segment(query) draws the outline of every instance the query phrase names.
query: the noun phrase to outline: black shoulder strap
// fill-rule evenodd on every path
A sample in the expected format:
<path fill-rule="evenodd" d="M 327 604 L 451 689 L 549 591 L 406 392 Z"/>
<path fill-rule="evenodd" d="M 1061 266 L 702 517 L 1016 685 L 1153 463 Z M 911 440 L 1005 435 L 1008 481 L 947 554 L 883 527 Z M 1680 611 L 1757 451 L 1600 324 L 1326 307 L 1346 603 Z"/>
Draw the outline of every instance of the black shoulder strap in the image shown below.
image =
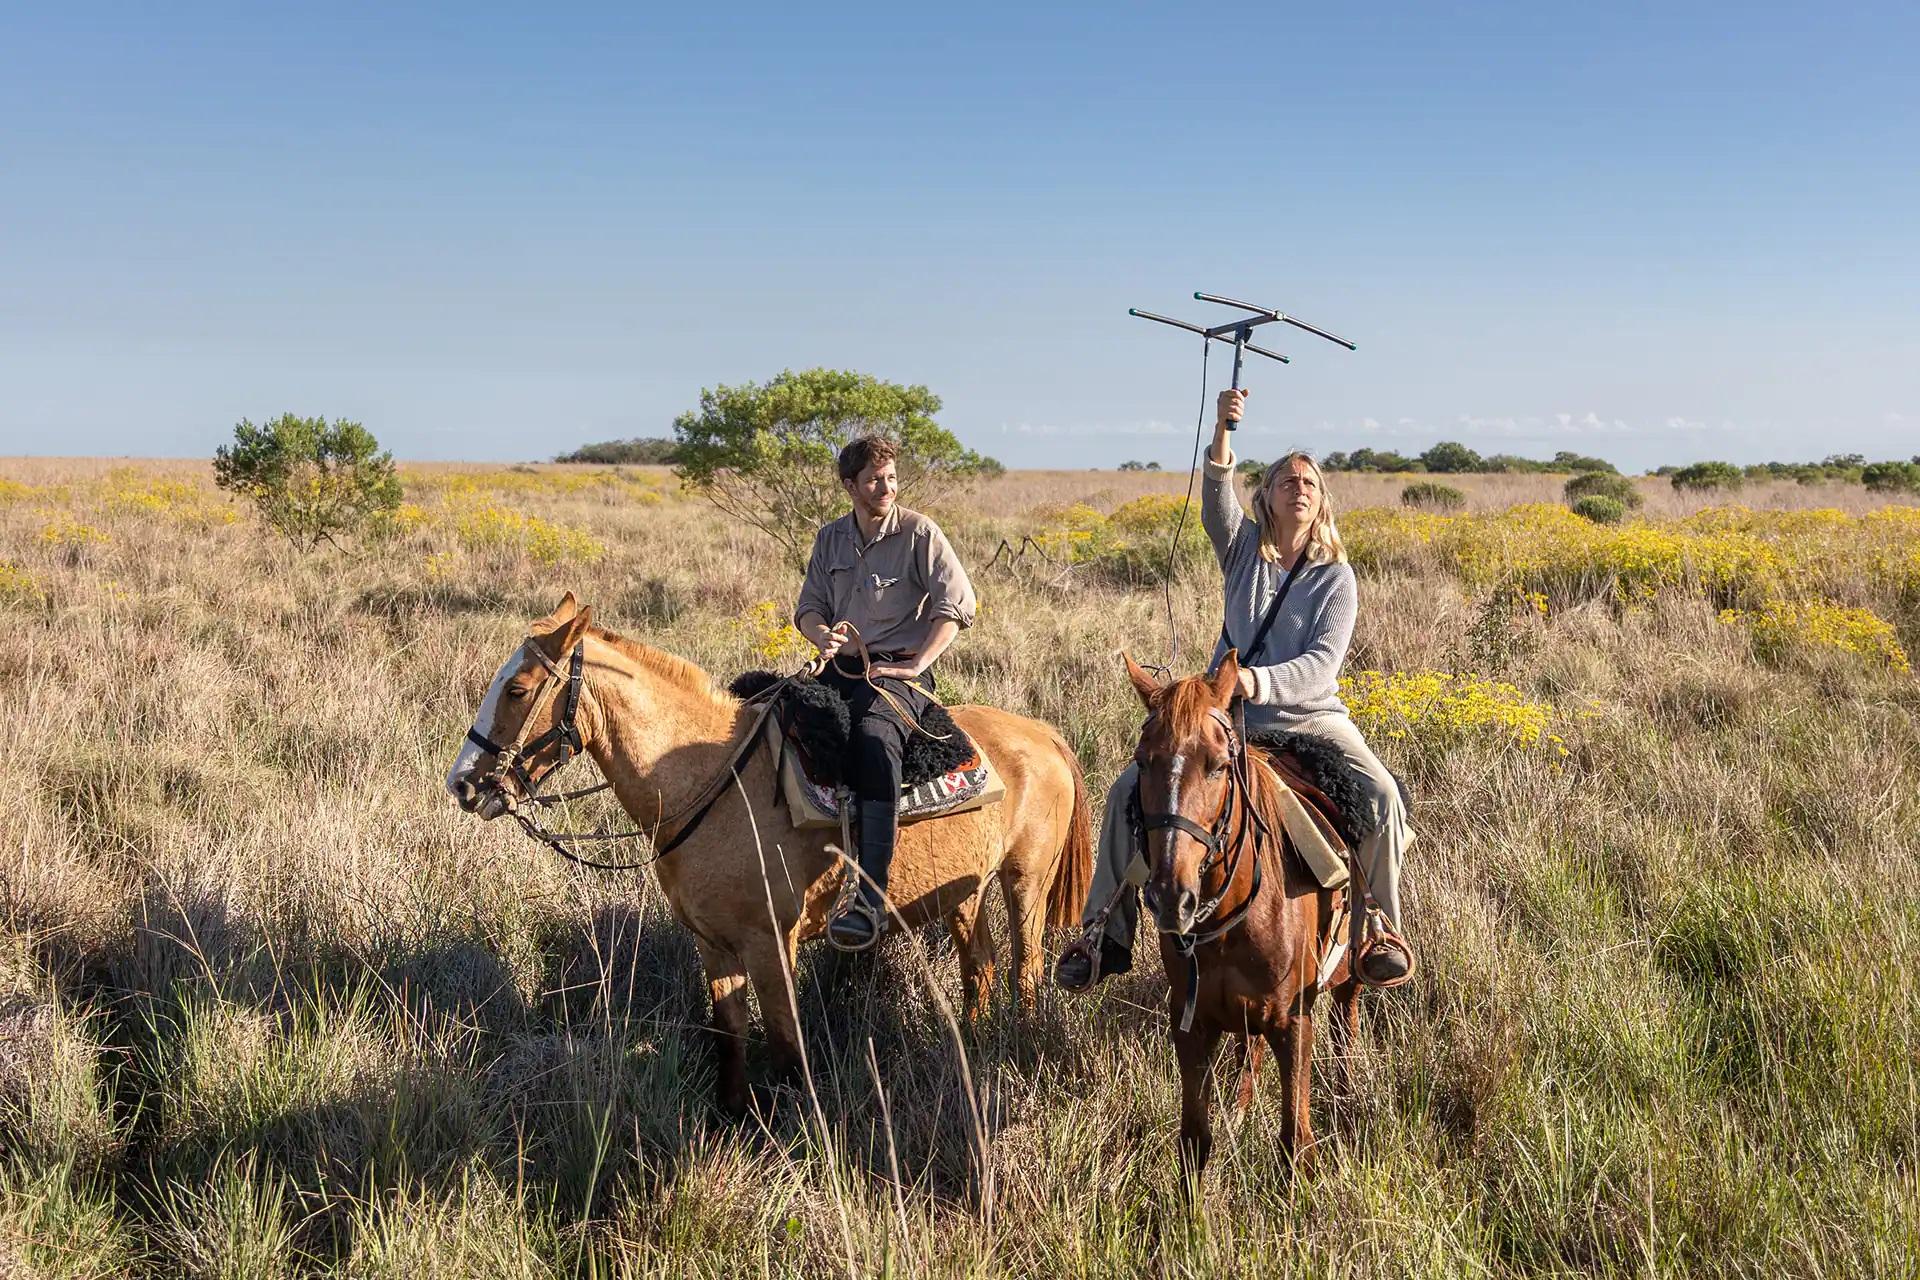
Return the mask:
<path fill-rule="evenodd" d="M 1293 566 L 1285 576 L 1252 641 L 1244 650 L 1239 651 L 1239 661 L 1242 666 L 1251 665 L 1274 622 L 1297 576 L 1308 561 L 1309 557 L 1307 548 L 1302 548 Z M 1221 641 L 1228 647 L 1234 647 L 1223 619 Z"/>

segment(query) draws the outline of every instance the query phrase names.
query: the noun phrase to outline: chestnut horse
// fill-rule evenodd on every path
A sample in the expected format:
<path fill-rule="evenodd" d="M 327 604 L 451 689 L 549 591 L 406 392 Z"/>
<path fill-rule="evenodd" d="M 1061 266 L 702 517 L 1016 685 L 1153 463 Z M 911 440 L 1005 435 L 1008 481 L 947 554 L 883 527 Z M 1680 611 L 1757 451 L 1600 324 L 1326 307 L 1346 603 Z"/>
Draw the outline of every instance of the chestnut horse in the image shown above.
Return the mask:
<path fill-rule="evenodd" d="M 1236 1101 L 1243 1108 L 1250 1099 L 1263 1039 L 1279 1063 L 1283 1111 L 1281 1142 L 1294 1167 L 1304 1168 L 1312 1147 L 1309 1092 L 1321 955 L 1330 944 L 1343 891 L 1324 889 L 1287 842 L 1278 802 L 1282 782 L 1257 751 L 1242 741 L 1231 716 L 1241 670 L 1231 649 L 1214 675 L 1189 677 L 1163 686 L 1127 656 L 1128 675 L 1149 712 L 1135 756 L 1139 772 L 1137 815 L 1150 874 L 1142 894 L 1161 935 L 1161 952 L 1171 984 L 1169 1011 L 1182 1084 L 1180 1156 L 1188 1187 L 1196 1186 L 1212 1147 L 1208 1077 L 1223 1035 L 1239 1037 L 1242 1067 Z M 1341 1079 L 1356 1026 L 1357 985 L 1344 958 L 1328 977 L 1334 1002 L 1333 1039 Z"/>
<path fill-rule="evenodd" d="M 781 1075 L 798 1072 L 801 1042 L 790 987 L 799 941 L 820 933 L 843 880 L 835 830 L 796 830 L 777 794 L 773 756 L 758 740 L 759 713 L 722 690 L 695 664 L 591 625 L 590 613 L 569 591 L 552 614 L 538 621 L 495 676 L 446 784 L 464 808 L 489 820 L 513 811 L 576 751 L 591 756 L 636 826 L 655 835 L 656 872 L 673 913 L 692 932 L 708 978 L 722 1107 L 737 1116 L 751 1102 L 745 1069 L 746 983 L 754 987 Z M 993 942 L 981 907 L 987 882 L 997 876 L 1007 909 L 1019 998 L 1030 1006 L 1042 974 L 1044 928 L 1075 921 L 1091 873 L 1091 826 L 1086 789 L 1076 756 L 1046 724 L 987 707 L 953 706 L 952 717 L 987 754 L 1007 790 L 998 804 L 902 826 L 890 884 L 892 905 L 909 926 L 944 919 L 956 945 L 969 1013 L 980 1011 L 993 979 Z"/>

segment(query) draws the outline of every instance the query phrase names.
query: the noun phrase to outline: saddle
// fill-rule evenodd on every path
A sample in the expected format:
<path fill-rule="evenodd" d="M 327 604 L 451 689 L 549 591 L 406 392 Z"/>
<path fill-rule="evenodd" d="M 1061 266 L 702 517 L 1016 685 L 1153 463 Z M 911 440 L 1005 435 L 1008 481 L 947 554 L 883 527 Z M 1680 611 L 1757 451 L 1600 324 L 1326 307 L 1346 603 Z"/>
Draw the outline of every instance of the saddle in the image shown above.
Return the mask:
<path fill-rule="evenodd" d="M 851 718 L 846 702 L 834 688 L 814 679 L 799 676 L 782 692 L 764 731 L 775 756 L 779 794 L 797 828 L 840 828 L 844 780 L 839 772 L 850 742 Z M 933 702 L 917 718 L 928 734 L 912 733 L 903 756 L 899 819 L 902 824 L 962 812 L 999 801 L 1006 789 L 985 753 L 965 734 L 944 706 Z M 736 697 L 749 698 L 781 678 L 771 672 L 748 672 L 729 685 Z"/>

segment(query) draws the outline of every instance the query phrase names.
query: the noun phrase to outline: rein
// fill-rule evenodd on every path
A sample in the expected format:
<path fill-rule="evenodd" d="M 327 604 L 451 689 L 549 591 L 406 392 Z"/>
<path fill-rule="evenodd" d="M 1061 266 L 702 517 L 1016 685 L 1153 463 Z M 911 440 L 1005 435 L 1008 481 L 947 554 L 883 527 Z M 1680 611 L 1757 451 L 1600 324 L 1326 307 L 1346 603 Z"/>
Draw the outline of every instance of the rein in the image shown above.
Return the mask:
<path fill-rule="evenodd" d="M 936 734 L 922 726 L 899 698 L 876 681 L 872 673 L 873 664 L 869 649 L 857 626 L 847 619 L 840 623 L 849 630 L 861 662 L 860 678 L 887 704 L 910 730 L 933 740 L 944 741 L 951 738 L 952 734 Z M 936 694 L 922 686 L 913 685 L 930 700 L 944 706 Z M 851 675 L 839 667 L 837 655 L 830 662 L 836 672 L 850 679 Z"/>

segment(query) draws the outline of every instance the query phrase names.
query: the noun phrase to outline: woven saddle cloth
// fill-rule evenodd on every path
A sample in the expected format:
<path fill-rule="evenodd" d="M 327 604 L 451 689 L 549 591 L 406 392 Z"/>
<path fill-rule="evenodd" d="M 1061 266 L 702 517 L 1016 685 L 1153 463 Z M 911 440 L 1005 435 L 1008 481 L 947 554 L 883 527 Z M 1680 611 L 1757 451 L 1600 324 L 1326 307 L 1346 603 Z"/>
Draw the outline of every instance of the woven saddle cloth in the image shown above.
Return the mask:
<path fill-rule="evenodd" d="M 842 762 L 847 756 L 852 721 L 845 700 L 829 685 L 803 677 L 789 683 L 764 731 L 778 763 L 779 787 L 797 829 L 841 827 Z M 923 727 L 938 738 L 913 732 L 903 756 L 899 819 L 902 824 L 966 811 L 999 801 L 1006 790 L 985 752 L 956 724 L 945 707 L 935 702 L 917 717 Z M 737 678 L 729 688 L 736 696 L 749 697 L 779 679 L 774 673 L 752 672 Z"/>

